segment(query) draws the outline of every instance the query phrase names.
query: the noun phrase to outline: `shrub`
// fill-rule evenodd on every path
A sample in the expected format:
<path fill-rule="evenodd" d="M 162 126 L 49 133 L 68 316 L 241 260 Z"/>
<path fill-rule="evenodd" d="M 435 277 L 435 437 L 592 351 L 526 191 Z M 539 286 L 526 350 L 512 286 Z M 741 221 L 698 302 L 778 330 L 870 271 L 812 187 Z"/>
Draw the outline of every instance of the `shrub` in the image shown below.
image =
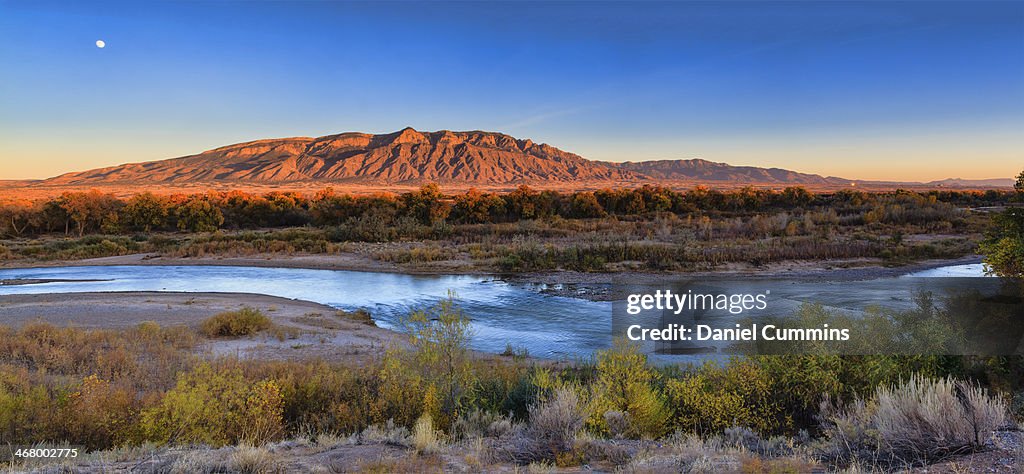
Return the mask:
<path fill-rule="evenodd" d="M 633 436 L 656 438 L 664 435 L 667 430 L 667 422 L 671 414 L 665 402 L 665 397 L 653 386 L 658 376 L 647 364 L 646 356 L 640 352 L 638 346 L 622 339 L 615 341 L 613 349 L 597 352 L 597 377 L 594 385 L 590 424 L 602 432 L 614 434 L 606 414 L 610 412 L 621 412 L 624 416 L 626 434 Z"/>
<path fill-rule="evenodd" d="M 238 367 L 215 368 L 208 363 L 203 363 L 194 370 L 181 376 L 176 387 L 166 393 L 158 405 L 143 412 L 141 425 L 145 437 L 158 442 L 182 444 L 197 443 L 220 446 L 244 441 L 255 444 L 263 443 L 283 434 L 283 403 L 278 386 L 272 381 L 249 382 Z"/>
<path fill-rule="evenodd" d="M 259 444 L 275 439 L 284 434 L 284 422 L 283 417 L 284 403 L 280 387 L 274 380 L 261 380 L 250 387 L 244 408 L 244 413 L 246 426 L 243 432 L 242 439 L 247 442 Z"/>
<path fill-rule="evenodd" d="M 500 434 L 508 430 L 503 426 L 510 423 L 499 415 L 476 408 L 460 415 L 453 424 L 451 431 L 453 435 L 458 439 L 482 438 L 486 436 L 500 436 Z M 494 426 L 494 430 L 490 429 Z"/>
<path fill-rule="evenodd" d="M 252 379 L 273 380 L 280 391 L 283 402 L 283 417 L 290 432 L 310 431 L 316 433 L 328 432 L 341 433 L 353 433 L 361 431 L 371 424 L 386 421 L 392 412 L 381 408 L 379 369 L 374 365 L 361 366 L 356 370 L 331 365 L 322 361 L 291 362 L 275 361 L 249 365 L 247 376 Z"/>
<path fill-rule="evenodd" d="M 56 415 L 59 407 L 58 400 L 63 394 L 59 392 L 55 393 L 36 381 L 27 370 L 0 366 L 0 438 L 6 442 L 10 440 L 26 444 L 52 441 L 60 435 L 59 419 Z"/>
<path fill-rule="evenodd" d="M 69 439 L 92 450 L 108 448 L 118 445 L 128 440 L 137 412 L 135 396 L 129 390 L 115 386 L 109 381 L 101 379 L 93 374 L 84 379 L 78 389 L 69 395 L 61 417 L 65 425 L 64 431 Z"/>
<path fill-rule="evenodd" d="M 770 433 L 781 427 L 780 406 L 774 402 L 771 381 L 763 370 L 753 362 L 736 359 L 726 366 L 720 367 L 713 363 L 706 364 L 701 369 L 678 380 L 671 380 L 666 384 L 671 406 L 675 408 L 675 423 L 678 429 L 703 435 L 718 433 L 732 426 L 747 426 L 759 432 Z"/>
<path fill-rule="evenodd" d="M 416 311 L 403 321 L 413 351 L 409 354 L 404 354 L 406 369 L 412 371 L 411 376 L 423 381 L 427 395 L 434 397 L 434 401 L 424 399 L 423 408 L 426 413 L 431 414 L 441 427 L 447 429 L 456 418 L 471 394 L 476 377 L 472 369 L 469 350 L 469 342 L 473 334 L 469 318 L 456 306 L 454 294 L 449 294 L 448 298 L 426 311 Z M 394 356 L 403 356 L 395 352 Z"/>
<path fill-rule="evenodd" d="M 628 414 L 617 410 L 611 410 L 604 413 L 603 418 L 609 434 L 614 438 L 621 439 L 626 437 L 631 425 Z"/>
<path fill-rule="evenodd" d="M 525 434 L 527 438 L 526 449 L 526 461 L 545 460 L 554 460 L 561 454 L 571 451 L 577 436 L 583 428 L 585 419 L 583 407 L 579 394 L 571 388 L 560 388 L 555 390 L 551 398 L 531 407 L 529 414 L 529 423 Z"/>
<path fill-rule="evenodd" d="M 200 327 L 200 332 L 208 337 L 231 337 L 248 336 L 269 329 L 272 324 L 270 319 L 257 309 L 247 307 L 240 310 L 220 313 L 203 321 Z"/>
<path fill-rule="evenodd" d="M 185 367 L 190 355 L 181 349 L 191 348 L 195 342 L 195 332 L 184 327 L 157 329 L 151 325 L 123 330 L 104 330 L 61 327 L 39 322 L 27 324 L 17 330 L 0 326 L 0 361 L 9 361 L 26 368 L 55 374 L 72 376 L 77 379 L 94 374 L 106 380 L 125 380 L 138 390 L 163 389 L 175 383 L 176 373 Z"/>
<path fill-rule="evenodd" d="M 360 443 L 367 444 L 376 443 L 393 445 L 398 446 L 407 446 L 410 436 L 409 430 L 403 426 L 396 425 L 393 420 L 388 420 L 383 426 L 378 424 L 370 425 L 359 435 Z"/>
<path fill-rule="evenodd" d="M 888 464 L 901 466 L 925 464 L 947 456 L 982 449 L 993 431 L 1006 421 L 1007 407 L 1004 401 L 987 395 L 987 391 L 973 384 L 952 379 L 931 379 L 914 375 L 906 382 L 898 385 L 878 387 L 870 401 L 858 400 L 842 410 L 823 403 L 824 433 L 830 442 L 825 454 L 837 463 L 865 462 L 871 465 Z"/>

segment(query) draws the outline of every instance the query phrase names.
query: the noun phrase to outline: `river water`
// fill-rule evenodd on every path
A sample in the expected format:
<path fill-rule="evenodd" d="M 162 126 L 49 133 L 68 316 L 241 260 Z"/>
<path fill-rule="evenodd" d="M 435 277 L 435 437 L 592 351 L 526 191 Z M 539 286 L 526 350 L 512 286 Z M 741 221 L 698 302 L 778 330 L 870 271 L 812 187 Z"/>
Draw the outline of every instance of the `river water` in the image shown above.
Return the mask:
<path fill-rule="evenodd" d="M 369 309 L 379 326 L 396 329 L 401 318 L 412 310 L 430 306 L 453 292 L 461 309 L 471 318 L 474 332 L 472 347 L 481 351 L 500 352 L 509 344 L 516 348 L 525 348 L 531 355 L 548 358 L 574 358 L 587 356 L 611 344 L 612 303 L 551 295 L 538 291 L 538 287 L 509 283 L 495 278 L 478 276 L 410 275 L 389 273 L 227 266 L 78 266 L 64 267 L 0 270 L 0 280 L 63 280 L 58 282 L 0 286 L 0 302 L 5 295 L 28 294 L 133 291 L 254 293 L 315 302 L 346 310 Z M 983 277 L 983 268 L 979 264 L 943 267 L 902 276 L 881 278 L 854 283 L 817 280 L 796 282 L 778 278 L 754 278 L 749 284 L 758 288 L 773 288 L 772 297 L 784 303 L 775 306 L 786 311 L 803 302 L 811 301 L 846 310 L 859 310 L 871 305 L 908 306 L 911 300 L 910 296 L 921 281 L 942 282 L 941 277 Z M 0 309 L 0 325 L 4 319 Z"/>

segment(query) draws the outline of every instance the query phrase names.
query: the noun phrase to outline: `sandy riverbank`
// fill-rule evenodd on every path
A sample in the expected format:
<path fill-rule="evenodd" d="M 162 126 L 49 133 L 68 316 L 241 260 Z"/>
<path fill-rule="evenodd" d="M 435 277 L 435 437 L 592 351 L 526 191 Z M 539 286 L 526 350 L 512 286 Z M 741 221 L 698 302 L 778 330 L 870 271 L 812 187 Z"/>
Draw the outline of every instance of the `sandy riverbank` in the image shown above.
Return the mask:
<path fill-rule="evenodd" d="M 100 293 L 13 295 L 0 296 L 0 325 L 18 327 L 31 322 L 40 321 L 62 326 L 99 329 L 114 329 L 134 326 L 145 321 L 154 321 L 163 326 L 198 326 L 203 320 L 221 312 L 250 307 L 257 309 L 270 318 L 283 331 L 238 339 L 212 340 L 201 348 L 205 352 L 274 359 L 294 359 L 321 358 L 329 360 L 349 360 L 353 357 L 378 356 L 391 343 L 403 343 L 404 339 L 399 333 L 342 317 L 334 308 L 316 303 L 255 294 L 208 293 L 120 292 Z"/>

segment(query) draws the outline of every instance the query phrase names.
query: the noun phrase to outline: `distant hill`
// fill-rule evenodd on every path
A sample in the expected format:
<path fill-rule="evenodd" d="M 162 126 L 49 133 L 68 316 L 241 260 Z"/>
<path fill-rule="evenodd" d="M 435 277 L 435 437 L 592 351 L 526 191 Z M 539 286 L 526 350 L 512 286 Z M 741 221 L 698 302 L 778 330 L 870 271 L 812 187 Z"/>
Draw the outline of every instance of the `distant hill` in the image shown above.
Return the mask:
<path fill-rule="evenodd" d="M 931 186 L 938 187 L 965 188 L 992 188 L 1013 187 L 1015 180 L 1010 178 L 980 179 L 971 179 L 952 178 L 942 180 L 932 181 L 924 184 Z"/>
<path fill-rule="evenodd" d="M 765 168 L 746 166 L 736 166 L 699 159 L 690 159 L 686 160 L 665 160 L 634 162 L 625 162 L 618 165 L 620 169 L 627 170 L 643 175 L 651 179 L 662 181 L 730 182 L 817 185 L 849 185 L 850 180 L 796 172 L 778 168 Z"/>
<path fill-rule="evenodd" d="M 315 138 L 303 137 L 260 140 L 230 145 L 184 157 L 70 173 L 33 183 L 40 186 L 169 186 L 214 184 L 223 185 L 282 185 L 286 183 L 348 183 L 362 185 L 410 185 L 427 182 L 490 186 L 525 184 L 608 185 L 635 185 L 647 183 L 730 185 L 799 185 L 825 187 L 876 185 L 888 187 L 904 184 L 937 187 L 1003 187 L 1012 185 L 1009 179 L 982 180 L 978 181 L 953 179 L 928 183 L 892 183 L 857 181 L 774 168 L 735 166 L 698 159 L 614 163 L 590 160 L 551 146 L 494 132 L 476 131 L 455 132 L 451 131 L 422 132 L 407 128 L 393 133 L 377 135 L 353 132 Z"/>

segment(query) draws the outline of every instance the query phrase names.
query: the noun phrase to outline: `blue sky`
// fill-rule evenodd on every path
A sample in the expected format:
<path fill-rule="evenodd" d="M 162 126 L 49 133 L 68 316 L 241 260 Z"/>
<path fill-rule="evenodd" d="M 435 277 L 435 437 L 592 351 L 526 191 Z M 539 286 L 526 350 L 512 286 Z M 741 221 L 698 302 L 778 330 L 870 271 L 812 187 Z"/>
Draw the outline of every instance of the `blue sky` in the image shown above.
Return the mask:
<path fill-rule="evenodd" d="M 389 132 L 409 126 L 422 130 L 491 130 L 548 143 L 593 159 L 617 161 L 698 157 L 735 164 L 779 167 L 850 178 L 914 180 L 1009 177 L 1024 166 L 1024 2 L 805 2 L 549 3 L 131 2 L 0 2 L 0 179 L 39 178 L 87 168 L 180 156 L 231 143 L 269 137 L 325 135 L 344 131 Z"/>

